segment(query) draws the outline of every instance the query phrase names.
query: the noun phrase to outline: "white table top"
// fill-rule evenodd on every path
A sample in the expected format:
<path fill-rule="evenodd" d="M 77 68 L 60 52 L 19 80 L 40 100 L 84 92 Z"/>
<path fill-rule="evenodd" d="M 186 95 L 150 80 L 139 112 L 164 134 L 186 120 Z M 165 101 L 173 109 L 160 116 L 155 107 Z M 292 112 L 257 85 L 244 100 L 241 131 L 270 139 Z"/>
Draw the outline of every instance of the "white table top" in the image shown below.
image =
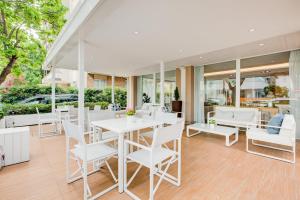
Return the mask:
<path fill-rule="evenodd" d="M 211 128 L 208 124 L 200 123 L 195 123 L 197 124 L 192 124 L 187 126 L 187 128 L 191 129 L 205 132 L 218 134 L 223 135 L 230 135 L 238 131 L 238 128 L 235 128 L 223 126 L 215 125 L 214 128 Z"/>
<path fill-rule="evenodd" d="M 146 128 L 158 126 L 163 124 L 163 122 L 155 120 L 149 119 L 142 119 L 137 118 L 135 122 L 131 122 L 126 119 L 127 118 L 115 118 L 113 119 L 104 120 L 98 121 L 92 121 L 90 125 L 106 129 L 107 130 L 113 131 L 119 133 L 123 133 L 138 130 Z"/>

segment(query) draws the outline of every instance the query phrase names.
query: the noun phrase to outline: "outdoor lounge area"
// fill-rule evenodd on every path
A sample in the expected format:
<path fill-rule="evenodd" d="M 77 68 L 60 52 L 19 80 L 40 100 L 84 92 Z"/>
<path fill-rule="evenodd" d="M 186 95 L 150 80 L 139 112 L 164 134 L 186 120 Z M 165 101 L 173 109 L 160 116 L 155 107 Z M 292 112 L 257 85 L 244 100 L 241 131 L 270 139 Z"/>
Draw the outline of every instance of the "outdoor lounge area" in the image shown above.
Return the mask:
<path fill-rule="evenodd" d="M 167 182 L 163 182 L 156 194 L 155 199 L 263 199 L 297 199 L 299 196 L 299 153 L 297 156 L 295 165 L 293 165 L 271 159 L 267 159 L 250 154 L 245 151 L 245 137 L 241 135 L 238 143 L 229 148 L 224 145 L 224 139 L 220 136 L 207 134 L 203 134 L 192 138 L 183 137 L 182 144 L 182 187 L 177 187 L 172 185 Z M 65 163 L 65 138 L 63 135 L 40 140 L 38 137 L 37 127 L 31 127 L 31 161 L 5 168 L 1 172 L 0 176 L 2 180 L 0 184 L 1 199 L 75 199 L 82 199 L 83 188 L 82 181 L 75 182 L 67 185 L 65 177 L 66 172 Z M 147 199 L 149 194 L 148 188 L 149 186 L 148 171 L 145 167 L 137 176 L 136 180 L 132 184 L 130 188 L 132 191 L 139 195 L 141 199 Z M 90 186 L 94 192 L 100 191 L 114 182 L 107 170 L 102 173 L 98 173 L 91 176 L 89 180 Z M 124 193 L 121 194 L 115 189 L 101 197 L 100 199 L 132 199 Z M 116 160 L 112 160 L 111 165 L 115 173 L 117 166 Z M 132 174 L 136 168 L 136 164 L 131 165 L 128 173 Z M 299 152 L 299 142 L 296 151 Z M 172 167 L 171 172 L 176 171 Z"/>
<path fill-rule="evenodd" d="M 86 200 L 103 199 L 232 199 L 293 200 L 300 199 L 300 78 L 300 2 L 295 0 L 263 1 L 194 1 L 88 0 L 64 0 L 49 2 L 0 2 L 2 36 L 15 35 L 14 48 L 18 48 L 18 30 L 31 41 L 39 41 L 38 46 L 45 45 L 37 57 L 38 47 L 30 49 L 28 60 L 18 58 L 24 48 L 30 46 L 24 41 L 22 47 L 0 74 L 0 200 L 32 199 L 82 199 Z M 29 25 L 13 26 L 11 14 L 20 9 L 24 11 Z M 4 43 L 4 50 L 0 57 L 8 57 L 16 50 L 6 51 L 9 46 Z M 39 68 L 25 73 L 26 66 Z M 41 63 L 30 61 L 33 57 Z M 46 26 L 46 30 L 35 27 Z"/>

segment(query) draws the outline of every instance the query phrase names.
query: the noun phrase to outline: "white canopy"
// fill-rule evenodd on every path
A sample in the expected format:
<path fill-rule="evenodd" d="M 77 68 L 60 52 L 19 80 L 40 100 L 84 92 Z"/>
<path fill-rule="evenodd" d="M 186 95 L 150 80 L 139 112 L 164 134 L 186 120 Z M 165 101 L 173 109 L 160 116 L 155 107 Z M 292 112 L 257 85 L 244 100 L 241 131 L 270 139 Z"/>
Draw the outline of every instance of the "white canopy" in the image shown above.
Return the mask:
<path fill-rule="evenodd" d="M 234 0 L 190 0 L 186 1 L 176 0 L 85 0 L 80 3 L 58 38 L 50 50 L 45 61 L 44 68 L 52 66 L 60 68 L 78 69 L 78 41 L 80 37 L 85 43 L 85 70 L 91 72 L 97 72 L 122 76 L 145 74 L 159 71 L 159 62 L 164 61 L 167 69 L 182 65 L 198 65 L 251 56 L 300 48 L 300 1 L 296 0 L 250 0 L 246 1 Z M 258 43 L 265 43 L 262 48 Z"/>

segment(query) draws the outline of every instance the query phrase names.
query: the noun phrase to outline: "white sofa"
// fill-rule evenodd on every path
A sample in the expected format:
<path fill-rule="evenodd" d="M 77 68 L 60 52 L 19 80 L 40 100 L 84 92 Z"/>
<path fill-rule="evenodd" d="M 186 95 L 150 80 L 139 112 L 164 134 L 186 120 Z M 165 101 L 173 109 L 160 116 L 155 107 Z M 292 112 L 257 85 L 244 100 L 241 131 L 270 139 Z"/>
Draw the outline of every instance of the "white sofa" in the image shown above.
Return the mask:
<path fill-rule="evenodd" d="M 269 126 L 260 124 L 254 125 L 250 123 L 246 133 L 246 148 L 247 152 L 258 155 L 279 160 L 292 163 L 295 163 L 296 149 L 296 123 L 293 115 L 285 114 L 281 127 Z M 251 139 L 252 145 L 264 147 L 289 152 L 293 155 L 292 159 L 287 159 L 269 155 L 250 150 L 249 149 L 249 141 Z M 279 134 L 272 134 L 268 133 L 267 128 L 269 127 L 276 128 L 280 129 Z M 257 143 L 257 141 L 265 142 L 273 144 L 272 146 L 267 144 Z M 277 145 L 282 145 L 289 148 L 278 147 Z"/>
<path fill-rule="evenodd" d="M 261 118 L 261 114 L 259 110 L 255 108 L 243 108 L 229 107 L 225 107 L 217 106 L 216 108 L 215 106 L 215 111 L 208 112 L 207 117 L 208 121 L 208 123 L 210 119 L 215 120 L 217 124 L 222 125 L 232 126 L 242 128 L 247 128 L 248 123 L 257 124 L 260 122 Z"/>

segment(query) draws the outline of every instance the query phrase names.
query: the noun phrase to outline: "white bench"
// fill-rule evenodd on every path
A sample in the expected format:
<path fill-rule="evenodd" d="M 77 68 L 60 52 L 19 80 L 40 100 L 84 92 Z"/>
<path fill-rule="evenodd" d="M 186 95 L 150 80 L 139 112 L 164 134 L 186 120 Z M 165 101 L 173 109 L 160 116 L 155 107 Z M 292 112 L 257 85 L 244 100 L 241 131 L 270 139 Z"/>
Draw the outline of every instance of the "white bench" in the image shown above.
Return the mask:
<path fill-rule="evenodd" d="M 261 114 L 259 110 L 255 108 L 243 108 L 229 107 L 225 107 L 217 106 L 214 111 L 208 112 L 207 117 L 208 121 L 208 123 L 210 119 L 215 120 L 217 124 L 242 128 L 247 128 L 247 125 L 250 123 L 254 124 L 258 124 L 261 119 Z"/>
<path fill-rule="evenodd" d="M 230 146 L 237 142 L 238 142 L 238 128 L 234 128 L 222 126 L 215 125 L 214 128 L 212 128 L 207 124 L 199 123 L 195 123 L 197 124 L 188 125 L 187 128 L 187 137 L 191 137 L 198 134 L 202 132 L 210 133 L 225 136 L 226 138 L 225 146 Z M 235 139 L 231 142 L 230 141 L 230 137 L 231 135 L 235 135 Z M 190 134 L 190 130 L 194 130 L 198 132 L 191 134 Z"/>
<path fill-rule="evenodd" d="M 262 156 L 279 160 L 292 163 L 295 163 L 296 149 L 296 125 L 295 121 L 294 116 L 289 114 L 285 114 L 284 117 L 281 127 L 270 126 L 266 125 L 258 124 L 249 124 L 247 129 L 246 136 L 246 151 L 250 153 Z M 278 150 L 289 152 L 293 154 L 293 158 L 291 159 L 287 159 L 260 153 L 256 151 L 249 150 L 249 140 L 251 140 L 252 144 L 252 145 L 264 147 L 273 149 Z M 279 134 L 269 134 L 266 128 L 271 127 L 280 129 Z M 257 143 L 257 141 L 265 142 L 277 145 L 282 145 L 290 148 L 290 149 L 278 147 L 272 145 Z"/>

